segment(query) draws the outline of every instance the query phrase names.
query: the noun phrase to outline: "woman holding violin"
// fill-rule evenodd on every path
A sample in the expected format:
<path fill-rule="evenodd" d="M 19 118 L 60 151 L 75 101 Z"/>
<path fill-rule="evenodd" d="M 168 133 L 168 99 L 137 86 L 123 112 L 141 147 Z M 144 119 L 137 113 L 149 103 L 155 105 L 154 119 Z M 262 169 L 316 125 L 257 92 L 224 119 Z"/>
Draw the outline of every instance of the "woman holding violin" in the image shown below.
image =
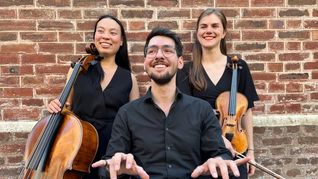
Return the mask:
<path fill-rule="evenodd" d="M 232 63 L 231 59 L 227 54 L 226 44 L 225 40 L 227 23 L 225 15 L 220 11 L 216 9 L 207 9 L 201 13 L 197 21 L 196 34 L 196 38 L 193 50 L 193 60 L 185 65 L 183 69 L 178 72 L 177 83 L 178 88 L 185 93 L 208 101 L 213 109 L 220 110 L 216 108 L 217 97 L 222 93 L 226 91 L 231 91 L 232 69 Z M 242 152 L 254 160 L 253 128 L 252 117 L 252 109 L 254 106 L 254 101 L 259 100 L 247 63 L 240 58 L 237 62 L 238 67 L 237 86 L 237 92 L 243 94 L 247 99 L 247 109 L 241 121 L 242 128 L 246 131 L 247 145 L 247 150 Z M 241 174 L 239 178 L 248 178 L 248 175 L 253 175 L 255 171 L 255 167 L 251 165 L 243 165 L 239 166 L 240 174 Z M 224 136 L 224 141 L 228 148 L 231 148 L 231 144 Z M 229 100 L 228 99 L 221 101 L 221 102 Z"/>
<path fill-rule="evenodd" d="M 71 91 L 68 99 L 66 103 L 66 107 L 73 111 L 78 117 L 92 124 L 96 129 L 99 136 L 99 146 L 94 161 L 98 160 L 105 154 L 111 132 L 113 121 L 118 110 L 121 106 L 130 101 L 139 98 L 139 91 L 136 78 L 131 72 L 130 63 L 128 56 L 127 43 L 125 32 L 122 24 L 118 19 L 110 15 L 101 16 L 96 22 L 93 35 L 94 39 L 94 44 L 96 51 L 96 57 L 93 63 L 89 67 L 86 73 L 80 73 Z M 47 109 L 50 113 L 56 113 L 61 111 L 61 104 L 58 99 L 54 99 L 48 104 Z M 97 169 L 91 168 L 91 173 L 83 177 L 92 179 L 99 178 Z M 72 71 L 72 67 L 68 74 L 68 80 Z"/>

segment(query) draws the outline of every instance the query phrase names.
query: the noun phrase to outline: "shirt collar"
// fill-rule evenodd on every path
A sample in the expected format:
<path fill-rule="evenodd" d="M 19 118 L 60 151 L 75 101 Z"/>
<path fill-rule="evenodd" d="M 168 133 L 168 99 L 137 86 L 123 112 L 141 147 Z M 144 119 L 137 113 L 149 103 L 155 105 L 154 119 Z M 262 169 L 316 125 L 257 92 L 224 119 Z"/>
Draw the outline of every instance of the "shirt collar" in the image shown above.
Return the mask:
<path fill-rule="evenodd" d="M 151 88 L 150 86 L 147 92 L 144 97 L 144 102 L 149 103 L 149 102 L 153 102 L 151 90 Z M 175 101 L 180 100 L 184 94 L 177 88 L 176 90 L 176 94 Z"/>

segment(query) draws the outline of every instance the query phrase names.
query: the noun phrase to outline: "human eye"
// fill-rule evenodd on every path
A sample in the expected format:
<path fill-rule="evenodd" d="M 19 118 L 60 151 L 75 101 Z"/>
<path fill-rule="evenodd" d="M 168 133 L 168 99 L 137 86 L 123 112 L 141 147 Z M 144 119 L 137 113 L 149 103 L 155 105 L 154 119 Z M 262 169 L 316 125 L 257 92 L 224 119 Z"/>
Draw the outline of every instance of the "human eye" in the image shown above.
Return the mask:
<path fill-rule="evenodd" d="M 164 47 L 163 50 L 165 54 L 174 54 L 175 52 L 174 48 L 170 47 Z"/>
<path fill-rule="evenodd" d="M 147 49 L 147 55 L 153 55 L 157 53 L 158 49 L 154 47 L 151 47 Z"/>
<path fill-rule="evenodd" d="M 110 34 L 116 36 L 114 35 L 118 35 L 118 32 L 116 31 L 110 31 Z"/>

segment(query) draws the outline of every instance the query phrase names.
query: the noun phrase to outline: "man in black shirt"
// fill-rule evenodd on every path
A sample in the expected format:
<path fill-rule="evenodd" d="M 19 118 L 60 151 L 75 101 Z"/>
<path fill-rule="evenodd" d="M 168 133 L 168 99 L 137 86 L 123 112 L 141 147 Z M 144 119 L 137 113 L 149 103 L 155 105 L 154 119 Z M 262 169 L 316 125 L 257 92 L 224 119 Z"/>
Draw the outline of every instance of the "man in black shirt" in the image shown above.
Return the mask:
<path fill-rule="evenodd" d="M 203 100 L 183 94 L 176 88 L 176 72 L 183 67 L 182 48 L 181 42 L 177 34 L 167 29 L 161 28 L 156 28 L 148 35 L 145 46 L 145 57 L 144 66 L 147 73 L 151 79 L 151 86 L 146 95 L 123 106 L 119 111 L 114 122 L 111 137 L 104 160 L 100 160 L 92 165 L 94 167 L 102 167 L 106 166 L 110 173 L 111 178 L 117 178 L 117 175 L 124 174 L 134 175 L 143 178 L 159 179 L 166 178 L 180 178 L 184 179 L 204 175 L 211 175 L 215 178 L 220 175 L 224 178 L 228 178 L 228 171 L 232 172 L 236 176 L 240 176 L 236 164 L 247 162 L 247 158 L 234 161 L 231 160 L 231 153 L 225 148 L 221 134 L 221 130 L 218 120 L 215 116 L 209 104 Z"/>

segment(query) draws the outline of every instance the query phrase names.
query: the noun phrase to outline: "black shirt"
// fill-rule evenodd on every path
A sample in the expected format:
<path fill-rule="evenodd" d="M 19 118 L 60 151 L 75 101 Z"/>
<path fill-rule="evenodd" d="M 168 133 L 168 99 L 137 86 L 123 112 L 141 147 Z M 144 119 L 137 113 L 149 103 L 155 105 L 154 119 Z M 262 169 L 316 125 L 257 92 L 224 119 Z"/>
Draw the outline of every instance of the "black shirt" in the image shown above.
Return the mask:
<path fill-rule="evenodd" d="M 231 62 L 231 58 L 227 57 L 227 65 L 224 70 L 224 72 L 217 84 L 213 83 L 208 76 L 206 71 L 202 68 L 207 84 L 207 89 L 202 91 L 197 90 L 193 86 L 189 81 L 189 71 L 193 64 L 192 62 L 187 63 L 182 70 L 179 70 L 177 74 L 177 86 L 182 92 L 192 96 L 200 98 L 210 103 L 210 104 L 214 110 L 217 97 L 223 92 L 231 90 L 232 69 L 228 66 Z M 252 77 L 247 64 L 244 60 L 240 59 L 238 61 L 238 82 L 237 91 L 243 94 L 247 98 L 248 102 L 248 108 L 254 107 L 254 101 L 259 100 L 253 81 Z"/>
<path fill-rule="evenodd" d="M 169 112 L 168 117 L 153 101 L 150 88 L 146 95 L 123 106 L 119 111 L 115 119 L 111 137 L 106 154 L 105 159 L 111 158 L 116 152 L 131 153 L 138 164 L 149 174 L 151 179 L 161 178 L 189 178 L 195 168 L 205 162 L 208 158 L 213 157 L 220 156 L 225 159 L 231 159 L 231 155 L 224 145 L 221 135 L 221 131 L 219 123 L 208 103 L 200 99 L 183 94 L 177 91 L 175 100 Z"/>

